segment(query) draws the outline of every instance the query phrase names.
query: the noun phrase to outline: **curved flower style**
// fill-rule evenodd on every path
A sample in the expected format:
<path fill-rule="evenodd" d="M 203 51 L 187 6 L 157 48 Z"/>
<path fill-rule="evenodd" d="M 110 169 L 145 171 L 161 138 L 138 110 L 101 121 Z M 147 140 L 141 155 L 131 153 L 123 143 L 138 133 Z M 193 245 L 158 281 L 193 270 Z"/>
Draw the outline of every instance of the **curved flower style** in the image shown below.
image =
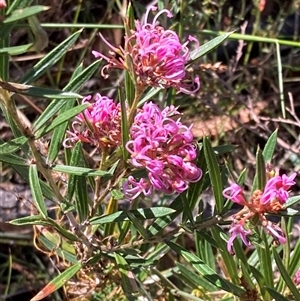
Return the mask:
<path fill-rule="evenodd" d="M 111 99 L 98 93 L 93 97 L 90 95 L 83 99 L 82 104 L 88 103 L 91 105 L 76 117 L 77 120 L 72 123 L 73 131 L 66 131 L 69 137 L 65 140 L 63 145 L 66 147 L 71 147 L 75 142 L 80 141 L 93 145 L 100 149 L 117 146 L 121 145 L 122 141 L 121 130 L 121 108 L 120 104 L 115 104 L 112 99 Z"/>
<path fill-rule="evenodd" d="M 202 175 L 202 171 L 192 162 L 197 158 L 196 150 L 193 144 L 193 136 L 190 129 L 182 124 L 179 119 L 175 120 L 170 117 L 180 114 L 174 106 L 168 107 L 162 111 L 150 101 L 141 108 L 136 115 L 130 131 L 131 140 L 127 143 L 126 147 L 131 155 L 130 163 L 135 167 L 139 169 L 145 169 L 147 173 L 148 179 L 141 179 L 137 181 L 132 178 L 128 179 L 123 188 L 126 197 L 130 199 L 134 199 L 142 192 L 147 195 L 153 188 L 168 194 L 177 193 L 181 193 L 187 189 L 189 183 L 198 181 Z"/>
<path fill-rule="evenodd" d="M 194 41 L 199 48 L 199 42 L 193 37 L 189 36 L 187 42 L 181 44 L 177 33 L 171 30 L 165 30 L 163 27 L 156 25 L 158 17 L 165 12 L 170 19 L 172 16 L 171 12 L 166 9 L 161 10 L 155 17 L 152 23 L 147 21 L 150 10 L 154 11 L 158 8 L 152 6 L 147 10 L 144 22 L 135 21 L 135 30 L 132 30 L 131 36 L 125 36 L 125 51 L 121 46 L 119 49 L 113 46 L 100 34 L 103 41 L 110 47 L 112 56 L 108 57 L 94 50 L 93 53 L 96 58 L 101 57 L 109 63 L 102 70 L 102 76 L 107 77 L 106 72 L 112 68 L 127 69 L 131 71 L 126 62 L 126 55 L 130 55 L 135 75 L 137 78 L 137 83 L 143 87 L 149 86 L 166 88 L 173 87 L 177 90 L 184 93 L 189 94 L 196 93 L 200 87 L 199 77 L 193 78 L 186 73 L 185 67 L 190 59 L 190 52 L 187 46 L 189 42 Z M 114 57 L 118 54 L 119 58 Z"/>
<path fill-rule="evenodd" d="M 249 247 L 249 243 L 246 239 L 246 235 L 251 235 L 251 230 L 245 229 L 244 224 L 253 217 L 258 217 L 262 225 L 268 234 L 272 235 L 276 243 L 281 244 L 286 242 L 285 234 L 280 227 L 267 220 L 265 213 L 278 213 L 279 211 L 284 209 L 284 205 L 289 196 L 289 190 L 295 183 L 296 172 L 290 176 L 285 175 L 271 177 L 267 182 L 263 191 L 257 190 L 253 192 L 252 196 L 248 202 L 245 199 L 243 189 L 238 185 L 234 183 L 230 187 L 223 189 L 223 196 L 233 201 L 234 202 L 244 206 L 244 209 L 239 212 L 235 217 L 230 230 L 231 236 L 227 244 L 228 252 L 233 253 L 232 247 L 234 239 L 238 236 L 240 236 L 245 245 Z"/>

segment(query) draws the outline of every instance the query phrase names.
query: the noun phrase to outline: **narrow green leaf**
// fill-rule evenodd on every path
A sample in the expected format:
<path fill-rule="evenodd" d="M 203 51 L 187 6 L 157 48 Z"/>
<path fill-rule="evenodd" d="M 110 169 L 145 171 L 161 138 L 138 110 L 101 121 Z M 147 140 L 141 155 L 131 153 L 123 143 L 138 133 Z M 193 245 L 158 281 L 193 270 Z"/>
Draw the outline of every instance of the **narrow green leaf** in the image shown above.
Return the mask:
<path fill-rule="evenodd" d="M 200 197 L 203 188 L 203 184 L 204 184 L 207 167 L 206 161 L 204 153 L 204 149 L 202 148 L 198 156 L 197 160 L 196 165 L 201 168 L 203 174 L 201 179 L 196 183 L 192 183 L 190 184 L 186 194 L 186 198 L 188 203 L 188 208 L 189 206 L 190 210 L 194 210 L 195 207 L 199 200 L 199 195 Z M 185 223 L 187 220 L 187 216 L 183 211 L 182 223 Z"/>
<path fill-rule="evenodd" d="M 9 221 L 9 223 L 17 226 L 30 225 L 38 225 L 51 226 L 53 225 L 49 222 L 43 219 L 42 215 L 31 215 L 33 216 L 28 216 L 12 220 L 13 221 Z"/>
<path fill-rule="evenodd" d="M 272 257 L 271 255 L 269 243 L 267 239 L 266 235 L 264 231 L 261 232 L 261 237 L 263 240 L 264 244 L 264 248 L 257 248 L 257 250 L 259 258 L 260 266 L 260 270 L 263 274 L 265 281 L 266 285 L 270 287 L 274 287 L 274 279 L 272 267 Z"/>
<path fill-rule="evenodd" d="M 129 212 L 135 216 L 138 220 L 142 220 L 156 218 L 160 217 L 167 216 L 175 212 L 175 210 L 171 208 L 163 207 L 154 207 L 152 208 L 141 209 L 133 210 L 129 210 Z M 125 211 L 119 211 L 109 215 L 100 216 L 96 216 L 91 219 L 90 222 L 92 225 L 103 224 L 108 223 L 125 221 L 129 220 L 129 219 Z"/>
<path fill-rule="evenodd" d="M 48 133 L 64 122 L 69 120 L 76 116 L 83 111 L 90 105 L 88 104 L 82 104 L 84 105 L 80 105 L 73 108 L 55 118 L 52 123 L 41 128 L 36 134 L 36 139 L 37 139 Z"/>
<path fill-rule="evenodd" d="M 33 1 L 34 0 L 13 0 L 15 1 L 11 1 L 10 5 L 8 7 L 6 14 L 8 15 L 12 13 L 14 11 L 18 9 L 26 8 L 26 7 L 30 6 Z"/>
<path fill-rule="evenodd" d="M 56 47 L 44 57 L 35 65 L 30 70 L 30 71 L 25 74 L 20 81 L 21 83 L 26 84 L 32 82 L 38 78 L 42 75 L 62 57 L 67 52 L 70 47 L 74 45 L 74 44 L 78 38 L 81 32 L 81 30 L 76 32 L 69 37 L 64 41 Z"/>
<path fill-rule="evenodd" d="M 85 177 L 81 176 L 76 176 L 75 185 L 75 204 L 76 210 L 78 214 L 80 223 L 83 223 L 86 219 L 88 215 L 88 202 L 87 187 L 87 183 Z"/>
<path fill-rule="evenodd" d="M 265 161 L 261 151 L 259 147 L 258 147 L 256 155 L 256 172 L 252 190 L 252 192 L 258 189 L 262 191 L 263 191 L 266 184 L 266 170 Z"/>
<path fill-rule="evenodd" d="M 115 253 L 115 257 L 119 270 L 121 274 L 122 287 L 124 292 L 127 297 L 129 297 L 138 292 L 138 287 L 136 282 L 135 277 L 130 268 L 125 258 L 120 255 L 117 253 Z"/>
<path fill-rule="evenodd" d="M 30 300 L 31 301 L 37 301 L 41 300 L 60 288 L 61 287 L 66 284 L 67 281 L 69 280 L 81 269 L 82 265 L 79 261 L 77 263 L 73 265 L 64 271 L 47 284 L 37 295 Z"/>
<path fill-rule="evenodd" d="M 222 193 L 223 188 L 220 170 L 215 153 L 207 137 L 206 136 L 203 140 L 204 155 L 205 155 L 207 165 L 211 182 L 216 204 L 217 212 L 220 213 L 222 212 L 223 206 L 224 201 Z"/>
<path fill-rule="evenodd" d="M 11 56 L 23 54 L 28 52 L 27 51 L 33 46 L 33 43 L 28 43 L 30 44 L 20 45 L 18 46 L 4 47 L 0 49 L 0 54 L 7 54 Z"/>
<path fill-rule="evenodd" d="M 63 91 L 78 91 L 81 87 L 92 75 L 99 66 L 101 61 L 102 60 L 97 60 L 79 74 L 70 80 L 70 81 L 63 89 Z M 52 118 L 69 100 L 63 100 L 55 99 L 50 103 L 42 114 L 37 120 L 34 124 L 34 127 L 35 131 L 39 130 L 42 126 Z"/>
<path fill-rule="evenodd" d="M 110 176 L 113 174 L 109 171 L 106 171 L 96 170 L 84 167 L 73 166 L 61 165 L 54 165 L 50 168 L 54 171 L 62 172 L 64 173 L 82 176 Z"/>
<path fill-rule="evenodd" d="M 54 130 L 49 148 L 48 157 L 48 161 L 50 162 L 54 162 L 62 145 L 67 127 L 68 126 L 68 122 L 66 121 L 60 125 L 56 128 Z M 77 78 L 83 78 L 86 80 L 88 80 L 100 65 L 100 61 L 96 61 L 96 62 L 90 65 L 84 72 L 81 70 L 81 66 L 79 66 L 72 76 L 71 81 L 69 82 L 73 83 L 73 84 L 77 82 L 77 85 L 74 85 L 76 89 L 78 87 L 78 83 Z M 65 103 L 65 104 L 60 110 L 58 114 L 59 115 L 63 114 L 74 106 L 75 100 L 76 99 L 72 99 Z"/>
<path fill-rule="evenodd" d="M 64 138 L 68 125 L 68 121 L 66 121 L 55 128 L 52 135 L 50 145 L 49 147 L 47 161 L 51 163 L 54 162 L 62 146 Z M 62 108 L 59 112 L 58 115 L 62 115 L 73 107 L 75 103 L 75 99 L 72 99 L 67 102 Z"/>
<path fill-rule="evenodd" d="M 266 287 L 267 291 L 268 291 L 272 298 L 274 298 L 274 300 L 279 301 L 291 301 L 291 299 L 288 299 L 286 298 L 274 289 L 269 287 Z"/>
<path fill-rule="evenodd" d="M 170 248 L 180 255 L 188 262 L 207 280 L 216 286 L 224 290 L 232 293 L 236 295 L 236 296 L 240 296 L 244 291 L 242 288 L 221 277 L 217 274 L 197 256 L 189 252 L 183 248 L 181 246 L 170 241 L 166 241 L 166 244 L 168 244 Z"/>
<path fill-rule="evenodd" d="M 40 237 L 39 235 L 39 239 L 46 248 L 50 251 L 56 250 L 55 251 L 59 257 L 63 258 L 62 259 L 74 264 L 78 262 L 78 261 L 75 255 L 67 251 L 60 247 L 58 247 L 58 243 L 54 243 L 45 237 L 41 235 Z"/>
<path fill-rule="evenodd" d="M 227 248 L 227 243 L 222 237 L 223 234 L 224 236 L 224 232 L 219 226 L 215 226 L 210 229 L 213 239 L 217 242 L 219 250 L 227 270 L 229 275 L 230 275 L 231 280 L 235 283 L 239 283 L 239 280 L 237 267 L 233 257 L 228 251 Z"/>
<path fill-rule="evenodd" d="M 263 150 L 263 155 L 265 162 L 269 162 L 272 160 L 273 156 L 277 144 L 277 140 L 278 130 L 277 128 L 270 136 L 266 143 L 266 144 Z"/>
<path fill-rule="evenodd" d="M 293 275 L 289 275 L 280 257 L 275 248 L 272 248 L 273 254 L 279 271 L 281 276 L 289 288 L 291 292 L 295 298 L 295 300 L 300 300 L 300 295 L 299 291 L 295 285 L 292 279 Z"/>
<path fill-rule="evenodd" d="M 191 64 L 198 59 L 203 56 L 210 52 L 217 47 L 227 39 L 234 31 L 226 33 L 225 33 L 217 37 L 202 45 L 198 48 L 194 50 L 191 54 L 191 59 L 188 64 L 189 65 Z"/>
<path fill-rule="evenodd" d="M 16 151 L 20 149 L 20 146 L 26 143 L 28 139 L 27 137 L 23 136 L 16 138 L 10 141 L 6 142 L 2 144 L 0 144 L 0 155 L 4 154 L 8 154 Z"/>
<path fill-rule="evenodd" d="M 46 11 L 51 7 L 46 6 L 36 5 L 37 6 L 24 7 L 26 8 L 14 10 L 10 15 L 3 20 L 4 25 L 5 24 L 14 22 L 19 21 L 25 19 L 29 17 L 37 14 L 44 11 Z"/>
<path fill-rule="evenodd" d="M 46 205 L 43 196 L 42 192 L 38 175 L 37 167 L 35 164 L 31 164 L 29 168 L 29 181 L 30 187 L 35 205 L 38 210 L 45 219 L 46 219 L 48 215 Z"/>
<path fill-rule="evenodd" d="M 119 100 L 120 98 L 121 108 L 121 120 L 122 138 L 122 143 L 123 159 L 126 163 L 129 156 L 129 153 L 126 147 L 126 145 L 129 140 L 129 128 L 127 116 L 127 111 L 126 107 L 127 107 L 126 103 L 126 99 L 120 95 Z"/>
<path fill-rule="evenodd" d="M 138 218 L 128 210 L 124 209 L 124 211 L 126 214 L 131 223 L 132 223 L 137 231 L 141 234 L 144 239 L 146 239 L 150 236 L 149 235 L 147 231 L 140 222 Z"/>
<path fill-rule="evenodd" d="M 74 92 L 64 92 L 64 91 L 47 88 L 31 86 L 32 85 L 27 85 L 3 82 L 1 82 L 2 88 L 4 83 L 6 89 L 10 91 L 20 94 L 25 95 L 42 98 L 53 99 L 53 98 L 58 99 L 65 99 L 82 98 L 82 96 Z"/>
<path fill-rule="evenodd" d="M 209 292 L 213 292 L 217 290 L 217 286 L 216 286 L 209 281 L 203 277 L 200 277 L 199 275 L 189 268 L 185 267 L 187 266 L 182 264 L 178 262 L 177 261 L 176 265 L 181 273 L 187 278 L 189 278 L 192 283 L 194 283 L 195 287 L 193 288 L 198 288 L 200 287 Z"/>
<path fill-rule="evenodd" d="M 289 264 L 288 271 L 289 275 L 294 275 L 300 266 L 299 257 L 300 259 L 300 239 L 298 239 L 298 240 L 291 255 L 290 261 Z"/>
<path fill-rule="evenodd" d="M 148 232 L 153 236 L 157 235 L 160 232 L 168 225 L 173 221 L 174 221 L 177 216 L 181 213 L 182 213 L 183 209 L 182 195 L 181 194 L 177 196 L 174 201 L 170 204 L 169 209 L 173 209 L 175 211 L 174 212 L 165 216 L 161 218 L 156 219 L 152 225 L 148 228 Z"/>
<path fill-rule="evenodd" d="M 1 154 L 0 159 L 0 161 L 7 163 L 11 165 L 24 166 L 28 167 L 25 159 L 22 158 L 18 156 L 11 154 Z"/>
<path fill-rule="evenodd" d="M 294 205 L 300 201 L 300 195 L 296 195 L 298 196 L 289 197 L 285 204 L 284 205 L 285 208 L 288 208 Z"/>
<path fill-rule="evenodd" d="M 70 165 L 75 167 L 73 168 L 76 169 L 79 164 L 80 159 L 79 159 L 82 152 L 81 147 L 81 143 L 79 142 L 77 143 L 76 143 L 72 151 L 71 159 L 70 160 Z M 75 191 L 76 183 L 76 175 L 72 174 L 69 174 L 68 184 L 67 193 L 67 200 L 70 201 L 71 201 Z"/>

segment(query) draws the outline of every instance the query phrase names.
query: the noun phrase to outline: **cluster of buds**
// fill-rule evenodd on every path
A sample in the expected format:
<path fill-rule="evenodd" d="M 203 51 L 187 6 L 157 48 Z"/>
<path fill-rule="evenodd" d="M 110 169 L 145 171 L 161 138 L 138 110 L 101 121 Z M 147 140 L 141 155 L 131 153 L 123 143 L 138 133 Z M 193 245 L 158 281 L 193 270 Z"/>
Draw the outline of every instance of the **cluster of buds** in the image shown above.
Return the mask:
<path fill-rule="evenodd" d="M 171 12 L 166 9 L 161 10 L 154 18 L 152 23 L 148 23 L 149 12 L 158 9 L 153 5 L 147 10 L 145 20 L 141 23 L 139 20 L 135 21 L 135 30 L 131 30 L 130 36 L 125 35 L 125 48 L 121 47 L 117 48 L 112 45 L 100 34 L 101 39 L 111 48 L 109 57 L 96 51 L 93 51 L 94 56 L 102 58 L 109 63 L 102 69 L 102 76 L 107 77 L 107 72 L 112 68 L 125 69 L 133 73 L 133 76 L 137 78 L 137 83 L 142 89 L 148 86 L 166 88 L 172 87 L 179 91 L 188 94 L 196 93 L 200 88 L 199 77 L 192 78 L 185 70 L 186 65 L 190 59 L 190 51 L 187 46 L 190 41 L 194 41 L 199 46 L 198 40 L 191 36 L 188 37 L 188 41 L 182 44 L 176 32 L 170 30 L 166 30 L 162 27 L 157 25 L 157 18 L 165 12 L 170 19 L 172 16 Z M 130 57 L 130 63 L 127 62 Z"/>
<path fill-rule="evenodd" d="M 190 128 L 183 125 L 178 117 L 179 113 L 174 106 L 168 107 L 161 111 L 157 105 L 149 102 L 139 109 L 130 130 L 130 136 L 131 140 L 127 143 L 126 147 L 131 156 L 130 162 L 135 168 L 145 170 L 147 174 L 147 178 L 142 178 L 135 180 L 133 176 L 130 176 L 123 186 L 124 193 L 128 199 L 133 199 L 142 193 L 147 196 L 155 189 L 167 194 L 180 193 L 187 189 L 189 183 L 198 181 L 202 175 L 202 171 L 193 163 L 197 155 L 196 148 L 193 142 L 193 136 Z"/>
<path fill-rule="evenodd" d="M 83 99 L 82 104 L 89 104 L 89 106 L 81 113 L 76 117 L 76 121 L 72 122 L 72 127 L 73 131 L 67 131 L 68 138 L 64 142 L 64 147 L 71 147 L 78 141 L 92 145 L 99 149 L 112 148 L 116 146 L 120 146 L 122 143 L 121 128 L 121 105 L 114 103 L 114 101 L 105 96 L 102 96 L 98 93 L 93 97 L 89 95 Z"/>
<path fill-rule="evenodd" d="M 247 236 L 252 234 L 251 220 L 256 219 L 260 222 L 261 226 L 265 229 L 267 233 L 273 236 L 274 240 L 277 244 L 282 244 L 286 242 L 284 231 L 278 226 L 267 219 L 265 215 L 269 213 L 276 214 L 283 210 L 284 210 L 284 205 L 289 196 L 289 190 L 295 183 L 296 172 L 289 176 L 284 174 L 281 176 L 277 175 L 270 178 L 268 180 L 263 191 L 259 190 L 254 191 L 250 199 L 247 201 L 244 195 L 243 190 L 239 185 L 233 184 L 229 187 L 223 190 L 223 195 L 228 199 L 245 207 L 241 211 L 234 216 L 233 222 L 229 231 L 231 235 L 227 245 L 227 248 L 230 253 L 233 253 L 233 242 L 239 235 L 243 242 L 246 246 L 250 246 L 251 244 L 247 237 Z"/>

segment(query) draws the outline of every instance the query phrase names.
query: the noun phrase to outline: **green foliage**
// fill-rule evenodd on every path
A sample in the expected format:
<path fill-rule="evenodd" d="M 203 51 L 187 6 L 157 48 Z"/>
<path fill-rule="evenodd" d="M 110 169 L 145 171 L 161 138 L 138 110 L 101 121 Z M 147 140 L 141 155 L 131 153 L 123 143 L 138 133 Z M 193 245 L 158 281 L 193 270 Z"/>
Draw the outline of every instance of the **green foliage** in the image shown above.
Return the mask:
<path fill-rule="evenodd" d="M 161 296 L 167 300 L 251 300 L 249 296 L 258 297 L 254 300 L 300 300 L 299 288 L 292 279 L 299 268 L 300 242 L 291 247 L 290 237 L 287 237 L 287 246 L 274 246 L 271 233 L 260 230 L 259 213 L 249 220 L 245 217 L 247 204 L 234 213 L 231 199 L 226 200 L 223 191 L 231 175 L 242 188 L 246 184 L 251 194 L 258 191 L 263 192 L 270 177 L 274 176 L 267 165 L 273 160 L 279 137 L 278 129 L 270 134 L 263 148 L 257 147 L 254 178 L 249 180 L 246 165 L 241 172 L 234 169 L 229 158 L 240 147 L 232 144 L 217 145 L 213 138 L 203 137 L 202 143 L 194 142 L 193 146 L 198 151 L 194 162 L 202 171 L 202 177 L 183 192 L 168 196 L 156 190 L 152 195 L 131 201 L 126 200 L 122 186 L 128 176 L 134 174 L 139 179 L 145 175 L 128 164 L 130 156 L 128 145 L 133 118 L 141 106 L 149 100 L 160 102 L 161 106 L 181 103 L 185 109 L 188 98 L 190 108 L 192 96 L 179 96 L 160 82 L 154 87 L 142 86 L 139 82 L 140 78 L 133 72 L 135 63 L 127 52 L 124 62 L 124 77 L 120 74 L 113 90 L 121 106 L 120 118 L 121 126 L 121 145 L 110 145 L 98 137 L 98 143 L 106 145 L 100 149 L 78 141 L 70 148 L 62 147 L 66 134 L 81 113 L 91 131 L 96 130 L 83 112 L 90 108 L 90 104 L 80 102 L 87 91 L 86 83 L 92 78 L 102 63 L 102 59 L 94 61 L 84 68 L 85 61 L 76 62 L 71 76 L 61 88 L 57 87 L 50 73 L 64 65 L 67 53 L 79 40 L 83 31 L 73 32 L 38 61 L 16 83 L 9 81 L 8 65 L 10 56 L 34 51 L 38 53 L 37 42 L 45 34 L 39 31 L 42 24 L 31 19 L 50 8 L 41 5 L 30 6 L 32 1 L 16 0 L 6 10 L 0 31 L 1 40 L 0 61 L 0 99 L 1 109 L 14 135 L 10 141 L 0 140 L 0 162 L 6 168 L 10 168 L 28 183 L 32 196 L 32 212 L 27 216 L 9 221 L 12 226 L 35 226 L 37 246 L 50 256 L 57 255 L 59 273 L 51 278 L 31 301 L 41 300 L 65 286 L 67 292 L 82 284 L 88 286 L 86 300 L 102 300 L 113 295 L 114 300 L 156 300 Z M 229 31 L 214 38 L 192 51 L 184 72 L 194 67 L 197 59 L 207 59 L 207 55 L 229 38 L 246 40 L 245 36 Z M 44 101 L 44 108 L 29 126 L 24 124 L 13 94 Z M 290 235 L 291 225 L 294 217 L 300 215 L 299 211 L 290 207 L 299 203 L 300 196 L 290 196 L 280 210 L 263 213 L 281 216 L 286 236 Z M 15 26 L 27 21 L 35 38 L 33 43 L 20 46 L 10 46 L 9 36 Z M 252 247 L 242 245 L 240 238 L 234 240 L 231 253 L 227 244 L 239 217 L 252 232 L 251 237 L 247 237 Z M 134 14 L 142 7 L 134 4 L 128 8 L 124 28 L 129 37 L 134 24 Z M 279 91 L 283 94 L 280 53 L 277 48 Z M 186 9 L 184 0 L 179 8 L 176 1 L 171 1 L 175 11 L 182 13 Z M 48 76 L 54 87 L 40 87 L 43 76 Z M 281 101 L 282 111 L 285 115 L 285 106 Z M 163 7 L 164 1 L 158 1 L 158 6 Z M 213 207 L 207 215 L 207 205 Z M 211 202 L 206 201 L 208 191 Z M 183 30 L 184 26 L 180 24 L 178 29 Z"/>

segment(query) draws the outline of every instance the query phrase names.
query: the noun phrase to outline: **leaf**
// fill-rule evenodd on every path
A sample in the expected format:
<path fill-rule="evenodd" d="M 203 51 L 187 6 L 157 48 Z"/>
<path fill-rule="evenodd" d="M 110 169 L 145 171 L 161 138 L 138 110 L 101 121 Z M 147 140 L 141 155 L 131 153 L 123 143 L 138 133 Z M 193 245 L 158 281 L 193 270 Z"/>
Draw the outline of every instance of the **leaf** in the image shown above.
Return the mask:
<path fill-rule="evenodd" d="M 27 163 L 26 163 L 25 159 L 22 158 L 18 156 L 11 154 L 1 154 L 0 159 L 0 161 L 7 163 L 11 165 L 24 166 L 28 167 Z"/>
<path fill-rule="evenodd" d="M 17 83 L 0 81 L 0 86 L 8 91 L 24 95 L 27 95 L 36 97 L 54 99 L 52 98 L 61 99 L 82 98 L 82 96 L 76 93 L 72 92 L 64 92 L 64 91 L 47 88 L 37 87 L 29 85 L 21 84 Z"/>
<path fill-rule="evenodd" d="M 88 104 L 82 104 L 84 105 L 80 105 L 73 108 L 55 118 L 52 123 L 43 127 L 35 134 L 36 138 L 37 139 L 38 139 L 51 131 L 61 124 L 71 119 L 76 116 L 84 110 L 90 105 Z"/>
<path fill-rule="evenodd" d="M 200 287 L 204 289 L 205 291 L 209 292 L 213 292 L 217 290 L 217 287 L 209 281 L 203 277 L 201 277 L 196 273 L 192 270 L 184 265 L 178 262 L 177 261 L 176 265 L 181 273 L 183 275 L 187 278 L 193 283 L 194 283 L 195 288 Z"/>
<path fill-rule="evenodd" d="M 2 144 L 0 144 L 0 155 L 5 154 L 11 153 L 16 151 L 20 149 L 20 146 L 26 143 L 28 139 L 28 138 L 24 136 L 20 136 L 22 137 L 19 137 L 9 141 Z"/>
<path fill-rule="evenodd" d="M 69 174 L 68 182 L 67 195 L 67 200 L 71 201 L 75 191 L 76 183 L 76 176 L 73 174 Z M 72 151 L 72 153 L 70 161 L 70 165 L 75 167 L 78 165 L 80 153 L 81 153 L 81 143 L 79 142 L 77 142 L 74 147 Z"/>
<path fill-rule="evenodd" d="M 133 210 L 129 210 L 128 212 L 129 212 L 135 216 L 138 220 L 142 220 L 156 218 L 166 216 L 171 214 L 175 212 L 176 211 L 171 208 L 163 207 L 155 207 L 151 208 Z M 125 211 L 119 211 L 109 215 L 100 216 L 96 216 L 91 219 L 90 222 L 92 225 L 103 224 L 108 223 L 125 221 L 129 220 L 128 216 Z"/>
<path fill-rule="evenodd" d="M 18 9 L 26 8 L 26 7 L 30 6 L 33 1 L 34 0 L 13 0 L 15 1 L 11 1 L 11 2 L 7 9 L 6 14 L 8 15 L 12 13 L 14 11 Z"/>
<path fill-rule="evenodd" d="M 277 128 L 270 136 L 267 141 L 262 153 L 264 158 L 265 162 L 270 162 L 273 157 L 274 152 L 277 144 L 277 140 L 278 130 Z"/>
<path fill-rule="evenodd" d="M 109 171 L 106 171 L 90 169 L 90 168 L 74 166 L 60 165 L 54 165 L 50 168 L 54 171 L 70 174 L 82 176 L 110 176 L 113 174 Z"/>
<path fill-rule="evenodd" d="M 21 83 L 26 84 L 32 82 L 38 78 L 42 75 L 54 65 L 61 57 L 65 55 L 65 54 L 71 46 L 73 46 L 81 32 L 81 30 L 74 33 L 45 56 L 24 75 L 20 81 Z"/>
<path fill-rule="evenodd" d="M 234 31 L 226 33 L 225 33 L 217 37 L 202 45 L 197 49 L 194 50 L 191 54 L 191 59 L 188 64 L 189 65 L 191 64 L 198 59 L 203 56 L 210 52 L 226 40 Z"/>
<path fill-rule="evenodd" d="M 38 210 L 45 219 L 47 218 L 48 214 L 47 215 L 47 210 L 42 193 L 40 182 L 38 177 L 38 173 L 36 164 L 32 164 L 29 168 L 29 181 L 30 187 L 35 205 Z"/>
<path fill-rule="evenodd" d="M 101 60 L 97 60 L 79 74 L 70 80 L 70 81 L 63 89 L 63 91 L 78 91 L 83 84 L 89 79 L 98 67 L 100 63 Z M 52 118 L 59 110 L 61 108 L 70 100 L 63 100 L 55 99 L 50 103 L 42 114 L 37 120 L 34 124 L 34 127 L 35 131 L 39 130 L 42 126 Z"/>
<path fill-rule="evenodd" d="M 207 137 L 206 136 L 203 140 L 204 155 L 205 155 L 208 170 L 215 199 L 216 204 L 217 212 L 220 213 L 222 212 L 223 206 L 224 201 L 222 193 L 223 188 L 220 170 L 215 153 Z"/>
<path fill-rule="evenodd" d="M 289 275 L 280 257 L 275 248 L 273 248 L 272 251 L 279 271 L 281 276 L 295 298 L 295 300 L 300 300 L 300 295 L 299 291 L 295 285 L 292 279 L 293 275 Z"/>
<path fill-rule="evenodd" d="M 13 221 L 9 221 L 9 223 L 17 226 L 30 225 L 37 225 L 52 226 L 52 224 L 44 219 L 42 215 L 30 215 L 32 216 L 28 216 L 12 220 Z"/>
<path fill-rule="evenodd" d="M 261 151 L 259 147 L 258 147 L 256 155 L 256 172 L 252 188 L 252 192 L 258 189 L 262 191 L 264 190 L 266 183 L 266 170 L 265 161 Z"/>
<path fill-rule="evenodd" d="M 29 301 L 38 301 L 46 297 L 64 285 L 65 285 L 68 280 L 69 280 L 81 269 L 82 265 L 79 261 L 77 263 L 73 265 L 67 269 L 59 275 L 48 284 L 34 297 Z"/>
<path fill-rule="evenodd" d="M 270 287 L 266 287 L 266 289 L 274 300 L 279 301 L 289 301 L 292 299 L 288 299 L 286 298 L 274 289 Z"/>
<path fill-rule="evenodd" d="M 298 196 L 289 197 L 285 204 L 284 203 L 284 208 L 288 208 L 292 206 L 300 201 L 300 195 L 296 195 Z"/>
<path fill-rule="evenodd" d="M 149 235 L 147 231 L 140 222 L 138 218 L 128 210 L 125 209 L 124 211 L 128 217 L 128 218 L 130 221 L 134 226 L 137 231 L 141 234 L 144 239 L 146 239 L 150 236 Z"/>
<path fill-rule="evenodd" d="M 76 210 L 78 214 L 80 223 L 83 223 L 86 219 L 88 215 L 88 203 L 87 186 L 86 179 L 82 176 L 76 176 L 75 183 L 75 204 Z"/>
<path fill-rule="evenodd" d="M 117 253 L 115 253 L 115 257 L 121 276 L 122 287 L 125 294 L 128 297 L 138 292 L 138 287 L 136 282 L 135 277 L 130 268 L 125 258 L 120 255 Z"/>
<path fill-rule="evenodd" d="M 59 243 L 59 241 L 55 243 L 47 238 L 47 237 L 40 235 L 38 238 L 47 249 L 51 251 L 55 250 L 55 251 L 59 257 L 60 257 L 64 260 L 65 260 L 74 264 L 78 261 L 75 255 L 67 251 L 62 247 L 58 247 Z M 64 245 L 62 241 L 62 246 Z M 59 239 L 58 236 L 57 239 Z M 53 235 L 52 232 L 51 234 Z"/>
<path fill-rule="evenodd" d="M 190 253 L 179 245 L 174 243 L 170 241 L 166 241 L 166 244 L 168 244 L 170 248 L 180 255 L 188 262 L 207 280 L 216 286 L 224 290 L 232 293 L 236 295 L 236 296 L 240 296 L 244 291 L 242 288 L 221 277 L 217 274 L 197 256 L 191 253 Z"/>
<path fill-rule="evenodd" d="M 33 46 L 33 43 L 28 43 L 30 44 L 20 45 L 18 46 L 4 47 L 0 49 L 0 54 L 7 54 L 11 56 L 18 55 L 25 53 L 27 53 L 29 49 Z"/>
<path fill-rule="evenodd" d="M 68 121 L 66 121 L 54 129 L 54 130 L 49 148 L 48 157 L 48 161 L 50 162 L 54 162 L 61 148 L 65 133 L 68 125 Z M 72 99 L 65 103 L 65 104 L 60 110 L 58 114 L 58 115 L 62 115 L 63 114 L 74 106 L 75 100 L 76 99 Z M 99 60 L 95 63 L 97 64 L 93 63 L 89 68 L 87 68 L 89 72 L 87 73 L 89 74 L 88 78 L 93 74 L 100 64 Z M 72 83 L 78 76 L 82 76 L 82 70 L 78 69 L 78 74 L 74 75 L 73 73 L 74 78 L 71 79 Z"/>
<path fill-rule="evenodd" d="M 37 5 L 36 6 L 24 7 L 26 8 L 14 10 L 10 15 L 3 20 L 4 25 L 5 24 L 14 22 L 26 19 L 31 16 L 35 15 L 41 12 L 46 11 L 51 8 L 49 6 L 45 6 Z"/>

